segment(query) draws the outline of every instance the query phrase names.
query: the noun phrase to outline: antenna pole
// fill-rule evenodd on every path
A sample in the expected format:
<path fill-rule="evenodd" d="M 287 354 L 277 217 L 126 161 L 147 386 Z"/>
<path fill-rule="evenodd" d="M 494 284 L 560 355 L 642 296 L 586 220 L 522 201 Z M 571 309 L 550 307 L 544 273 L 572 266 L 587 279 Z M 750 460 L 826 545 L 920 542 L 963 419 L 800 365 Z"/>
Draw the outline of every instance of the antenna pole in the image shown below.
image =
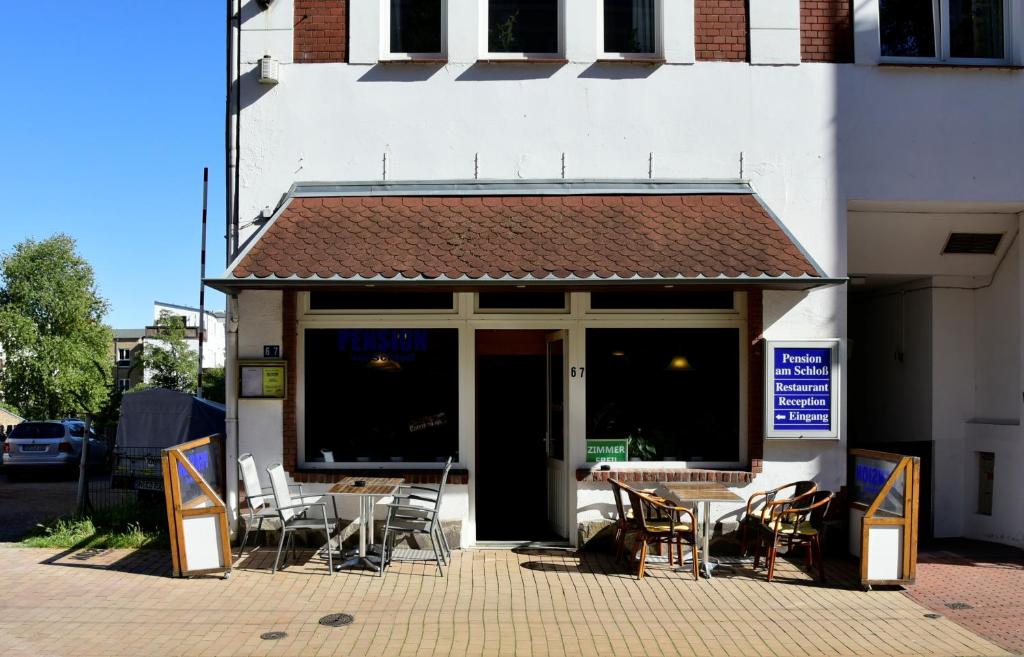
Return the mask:
<path fill-rule="evenodd" d="M 204 167 L 203 180 L 202 211 L 201 246 L 200 269 L 199 312 L 198 330 L 198 361 L 197 396 L 203 398 L 203 357 L 205 337 L 205 287 L 204 283 L 206 266 L 206 241 L 208 182 L 208 167 Z"/>

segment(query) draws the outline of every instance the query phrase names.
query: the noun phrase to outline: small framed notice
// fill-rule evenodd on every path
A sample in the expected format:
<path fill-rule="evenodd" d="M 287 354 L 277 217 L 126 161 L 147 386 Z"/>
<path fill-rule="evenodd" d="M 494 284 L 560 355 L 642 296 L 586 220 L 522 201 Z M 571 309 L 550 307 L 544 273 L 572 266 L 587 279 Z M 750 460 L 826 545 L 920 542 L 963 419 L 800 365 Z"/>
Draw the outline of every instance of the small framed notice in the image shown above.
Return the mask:
<path fill-rule="evenodd" d="M 239 365 L 240 369 L 239 384 L 240 398 L 261 399 L 284 399 L 286 395 L 286 362 L 281 360 L 257 360 L 255 361 L 241 361 Z"/>
<path fill-rule="evenodd" d="M 766 438 L 813 439 L 837 439 L 839 418 L 839 340 L 813 340 L 809 341 L 768 341 L 766 352 L 766 396 L 765 400 Z"/>

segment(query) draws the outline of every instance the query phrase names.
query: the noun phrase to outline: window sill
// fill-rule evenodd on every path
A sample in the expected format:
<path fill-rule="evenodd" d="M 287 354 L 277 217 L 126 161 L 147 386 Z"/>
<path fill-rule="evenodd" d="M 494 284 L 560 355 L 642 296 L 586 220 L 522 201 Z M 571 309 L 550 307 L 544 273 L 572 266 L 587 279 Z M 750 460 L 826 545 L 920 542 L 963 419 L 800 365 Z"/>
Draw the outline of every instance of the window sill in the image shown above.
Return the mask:
<path fill-rule="evenodd" d="M 606 57 L 597 59 L 595 63 L 602 64 L 609 64 L 659 66 L 666 63 L 666 59 L 658 57 L 645 57 L 623 58 L 614 58 Z"/>
<path fill-rule="evenodd" d="M 1009 64 L 984 64 L 950 63 L 935 61 L 917 63 L 909 62 L 889 62 L 883 61 L 878 63 L 878 67 L 891 68 L 932 69 L 963 69 L 986 70 L 1009 71 L 1017 71 L 1024 70 L 1024 66 Z"/>
<path fill-rule="evenodd" d="M 298 469 L 290 473 L 295 481 L 301 483 L 316 483 L 333 484 L 343 477 L 356 476 L 372 477 L 379 476 L 401 477 L 409 484 L 433 484 L 440 483 L 441 469 L 422 469 L 404 468 L 398 463 L 398 467 L 347 468 L 329 469 Z M 447 483 L 456 485 L 467 484 L 469 480 L 468 469 L 451 468 Z"/>
<path fill-rule="evenodd" d="M 387 65 L 414 65 L 418 64 L 423 65 L 444 65 L 448 63 L 447 57 L 416 57 L 418 58 L 394 59 L 382 59 L 378 60 L 378 64 Z"/>
<path fill-rule="evenodd" d="M 564 58 L 554 57 L 527 57 L 525 58 L 482 58 L 477 60 L 476 64 L 521 64 L 544 65 L 563 65 L 568 64 L 568 60 Z"/>
<path fill-rule="evenodd" d="M 684 468 L 672 469 L 664 466 L 671 462 L 659 462 L 657 466 L 652 463 L 635 462 L 635 467 L 622 467 L 626 464 L 611 464 L 610 470 L 602 470 L 598 465 L 588 468 L 576 469 L 576 478 L 578 482 L 606 482 L 610 477 L 629 482 L 653 483 L 670 482 L 696 482 L 701 481 L 740 485 L 744 485 L 753 481 L 755 473 L 749 470 L 733 470 Z"/>

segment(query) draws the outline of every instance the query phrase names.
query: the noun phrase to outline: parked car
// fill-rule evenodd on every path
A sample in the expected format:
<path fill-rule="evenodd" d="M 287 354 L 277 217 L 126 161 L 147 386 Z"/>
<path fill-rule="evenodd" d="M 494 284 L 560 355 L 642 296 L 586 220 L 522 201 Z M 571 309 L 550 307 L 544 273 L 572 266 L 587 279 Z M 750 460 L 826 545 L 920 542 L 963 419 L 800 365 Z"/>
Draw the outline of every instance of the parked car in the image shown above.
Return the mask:
<path fill-rule="evenodd" d="M 5 467 L 40 466 L 70 469 L 79 466 L 85 432 L 85 423 L 80 420 L 50 420 L 37 422 L 24 422 L 14 427 L 3 446 L 3 463 Z M 99 465 L 107 463 L 109 451 L 107 444 L 90 430 L 88 461 L 90 465 Z"/>

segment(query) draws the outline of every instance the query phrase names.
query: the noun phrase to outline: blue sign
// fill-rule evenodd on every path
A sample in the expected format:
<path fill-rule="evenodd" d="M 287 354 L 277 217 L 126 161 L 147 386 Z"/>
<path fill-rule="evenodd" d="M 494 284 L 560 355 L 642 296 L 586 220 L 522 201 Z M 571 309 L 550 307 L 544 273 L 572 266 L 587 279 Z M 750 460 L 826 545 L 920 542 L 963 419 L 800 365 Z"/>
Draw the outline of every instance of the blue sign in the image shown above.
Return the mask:
<path fill-rule="evenodd" d="M 833 348 L 829 346 L 803 346 L 777 345 L 770 350 L 771 358 L 768 380 L 769 418 L 769 435 L 794 436 L 810 434 L 830 434 L 834 432 L 834 405 Z"/>

